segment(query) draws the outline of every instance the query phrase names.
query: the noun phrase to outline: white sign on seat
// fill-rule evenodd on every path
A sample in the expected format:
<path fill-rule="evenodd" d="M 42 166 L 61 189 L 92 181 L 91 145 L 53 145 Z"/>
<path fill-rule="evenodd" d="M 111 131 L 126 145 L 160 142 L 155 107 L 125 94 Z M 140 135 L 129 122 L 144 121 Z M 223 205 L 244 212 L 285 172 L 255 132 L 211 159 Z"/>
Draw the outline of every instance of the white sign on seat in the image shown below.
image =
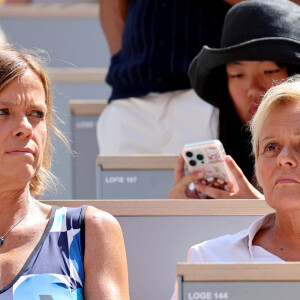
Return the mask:
<path fill-rule="evenodd" d="M 294 300 L 299 299 L 300 291 L 300 262 L 290 263 L 210 263 L 188 264 L 177 264 L 176 273 L 177 271 L 177 281 L 178 289 L 177 300 L 244 300 L 281 300 L 285 299 Z"/>
<path fill-rule="evenodd" d="M 179 155 L 153 154 L 137 154 L 135 155 L 120 155 L 116 156 L 112 155 L 98 155 L 97 160 L 97 199 L 168 199 L 168 193 L 173 186 L 174 176 L 174 168 Z"/>

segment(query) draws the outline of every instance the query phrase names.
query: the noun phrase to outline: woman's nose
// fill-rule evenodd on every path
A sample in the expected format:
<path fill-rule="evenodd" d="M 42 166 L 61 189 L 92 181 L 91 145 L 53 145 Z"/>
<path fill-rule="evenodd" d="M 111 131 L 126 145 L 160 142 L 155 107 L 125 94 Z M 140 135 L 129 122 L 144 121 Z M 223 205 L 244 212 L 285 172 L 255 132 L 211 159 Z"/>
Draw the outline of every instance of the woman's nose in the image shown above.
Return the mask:
<path fill-rule="evenodd" d="M 294 155 L 293 150 L 289 147 L 284 147 L 281 151 L 277 158 L 277 163 L 279 167 L 296 167 L 298 163 L 297 160 Z"/>
<path fill-rule="evenodd" d="M 16 127 L 14 131 L 14 135 L 17 137 L 29 137 L 29 139 L 32 135 L 33 131 L 32 125 L 29 121 L 26 115 L 19 120 L 18 119 Z"/>
<path fill-rule="evenodd" d="M 264 83 L 262 79 L 261 81 L 260 78 L 256 77 L 254 77 L 250 80 L 248 88 L 247 95 L 252 101 L 259 104 L 265 92 L 268 88 Z"/>

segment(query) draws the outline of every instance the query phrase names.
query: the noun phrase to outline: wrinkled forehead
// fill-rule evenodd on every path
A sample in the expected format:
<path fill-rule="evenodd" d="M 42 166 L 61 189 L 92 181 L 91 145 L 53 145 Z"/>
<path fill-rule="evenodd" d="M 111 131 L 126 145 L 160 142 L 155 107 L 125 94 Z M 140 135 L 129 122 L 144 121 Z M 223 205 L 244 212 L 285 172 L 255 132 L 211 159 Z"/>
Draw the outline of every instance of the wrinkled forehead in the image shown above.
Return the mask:
<path fill-rule="evenodd" d="M 31 105 L 42 105 L 46 106 L 46 97 L 44 88 L 43 84 L 38 75 L 33 72 L 34 71 L 29 70 L 20 75 L 16 77 L 3 88 L 0 92 L 0 100 L 2 105 L 5 104 L 9 106 L 17 106 L 23 103 L 27 102 Z"/>
<path fill-rule="evenodd" d="M 279 134 L 281 130 L 287 131 L 294 135 L 299 135 L 300 131 L 300 101 L 298 102 L 288 102 L 290 103 L 283 102 L 279 103 L 269 114 L 264 121 L 260 135 L 260 137 L 268 132 L 273 132 L 274 135 Z"/>

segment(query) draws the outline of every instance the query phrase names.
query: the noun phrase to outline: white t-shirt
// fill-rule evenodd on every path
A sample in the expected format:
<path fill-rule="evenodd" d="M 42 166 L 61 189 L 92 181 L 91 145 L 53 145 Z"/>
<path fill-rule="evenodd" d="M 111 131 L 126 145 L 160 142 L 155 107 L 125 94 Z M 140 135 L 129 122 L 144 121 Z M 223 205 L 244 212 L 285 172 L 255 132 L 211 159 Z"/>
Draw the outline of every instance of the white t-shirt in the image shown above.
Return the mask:
<path fill-rule="evenodd" d="M 260 218 L 251 224 L 249 228 L 233 235 L 227 235 L 203 242 L 193 246 L 189 249 L 187 263 L 223 262 L 240 263 L 243 262 L 283 262 L 285 261 L 269 252 L 263 248 L 252 244 L 255 236 L 259 230 L 270 222 L 272 222 L 275 217 L 275 213 L 272 213 Z M 176 300 L 175 293 L 174 293 L 171 300 Z"/>

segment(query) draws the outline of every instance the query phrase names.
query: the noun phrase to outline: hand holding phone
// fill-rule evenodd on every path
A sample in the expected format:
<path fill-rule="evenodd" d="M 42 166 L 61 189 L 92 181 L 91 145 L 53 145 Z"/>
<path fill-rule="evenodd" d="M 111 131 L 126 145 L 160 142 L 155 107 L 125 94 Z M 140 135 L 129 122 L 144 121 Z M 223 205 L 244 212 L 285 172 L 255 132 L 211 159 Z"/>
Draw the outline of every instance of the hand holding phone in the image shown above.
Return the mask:
<path fill-rule="evenodd" d="M 238 190 L 238 186 L 234 177 L 228 167 L 224 159 L 226 154 L 224 148 L 222 144 L 219 140 L 209 140 L 201 142 L 190 144 L 186 144 L 183 149 L 182 154 L 186 164 L 189 172 L 202 172 L 206 175 L 199 181 L 203 184 L 216 188 L 230 192 L 235 192 Z"/>

